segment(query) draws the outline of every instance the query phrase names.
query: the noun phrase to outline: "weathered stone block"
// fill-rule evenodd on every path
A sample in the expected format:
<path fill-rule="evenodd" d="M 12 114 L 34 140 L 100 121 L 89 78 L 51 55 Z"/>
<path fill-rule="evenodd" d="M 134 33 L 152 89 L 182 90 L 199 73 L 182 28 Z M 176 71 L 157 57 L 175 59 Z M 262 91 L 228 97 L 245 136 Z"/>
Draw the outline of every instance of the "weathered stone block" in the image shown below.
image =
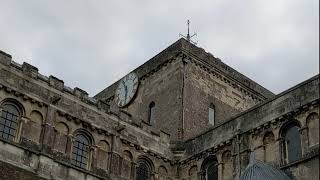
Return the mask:
<path fill-rule="evenodd" d="M 1 64 L 9 66 L 11 62 L 12 56 L 11 55 L 4 52 L 0 50 L 0 62 Z"/>
<path fill-rule="evenodd" d="M 49 85 L 57 89 L 62 91 L 64 87 L 64 82 L 56 77 L 55 77 L 51 75 L 49 77 Z"/>

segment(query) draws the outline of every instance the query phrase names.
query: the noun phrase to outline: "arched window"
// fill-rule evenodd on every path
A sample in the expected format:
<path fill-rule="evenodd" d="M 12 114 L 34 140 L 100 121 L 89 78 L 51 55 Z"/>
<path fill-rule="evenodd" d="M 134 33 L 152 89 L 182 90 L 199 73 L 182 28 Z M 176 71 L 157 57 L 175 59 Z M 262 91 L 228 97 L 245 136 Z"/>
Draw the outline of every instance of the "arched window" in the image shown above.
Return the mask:
<path fill-rule="evenodd" d="M 19 125 L 19 121 L 23 113 L 22 109 L 19 105 L 15 103 L 10 101 L 6 101 L 1 105 L 0 127 L 0 137 L 12 141 L 15 139 L 18 130 Z"/>
<path fill-rule="evenodd" d="M 210 124 L 214 126 L 215 124 L 215 108 L 214 104 L 211 103 L 209 107 L 208 113 L 208 117 L 209 123 Z"/>
<path fill-rule="evenodd" d="M 155 125 L 155 103 L 153 102 L 151 102 L 149 106 L 148 119 L 148 123 L 152 125 Z"/>
<path fill-rule="evenodd" d="M 80 132 L 76 134 L 73 144 L 72 153 L 72 164 L 78 167 L 83 168 L 87 168 L 88 162 L 89 162 L 90 152 L 90 147 L 92 142 L 90 137 L 85 133 Z"/>
<path fill-rule="evenodd" d="M 283 140 L 283 153 L 283 159 L 285 163 L 290 163 L 299 160 L 301 157 L 301 139 L 299 130 L 300 128 L 299 124 L 296 122 L 291 122 L 283 127 L 282 129 L 282 133 L 281 133 Z"/>
<path fill-rule="evenodd" d="M 209 157 L 205 159 L 202 165 L 202 176 L 205 176 L 202 178 L 205 178 L 207 180 L 218 180 L 218 163 L 215 157 L 213 156 L 209 156 Z"/>
<path fill-rule="evenodd" d="M 151 160 L 148 160 L 144 158 L 143 159 L 139 159 L 137 164 L 136 173 L 136 180 L 150 180 L 151 178 L 151 174 L 153 167 L 150 161 Z"/>

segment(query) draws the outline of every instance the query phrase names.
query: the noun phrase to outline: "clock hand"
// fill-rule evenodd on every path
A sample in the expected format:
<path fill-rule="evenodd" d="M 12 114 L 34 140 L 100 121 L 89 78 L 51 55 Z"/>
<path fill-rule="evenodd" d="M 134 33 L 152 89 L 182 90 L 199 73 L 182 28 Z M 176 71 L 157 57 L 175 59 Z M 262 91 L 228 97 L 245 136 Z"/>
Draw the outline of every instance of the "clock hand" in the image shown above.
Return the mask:
<path fill-rule="evenodd" d="M 127 98 L 128 90 L 127 89 L 127 85 L 125 88 L 125 101 Z"/>
<path fill-rule="evenodd" d="M 121 83 L 124 85 L 125 91 L 125 100 L 126 102 L 128 90 L 127 87 L 124 82 Z"/>

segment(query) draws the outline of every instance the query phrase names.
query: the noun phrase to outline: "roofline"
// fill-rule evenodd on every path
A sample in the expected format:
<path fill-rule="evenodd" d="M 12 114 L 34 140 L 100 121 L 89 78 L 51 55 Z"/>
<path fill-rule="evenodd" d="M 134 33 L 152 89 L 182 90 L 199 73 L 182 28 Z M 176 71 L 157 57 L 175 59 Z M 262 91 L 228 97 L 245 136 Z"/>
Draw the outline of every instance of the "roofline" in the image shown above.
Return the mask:
<path fill-rule="evenodd" d="M 202 60 L 201 61 L 209 64 L 214 67 L 223 72 L 226 76 L 235 80 L 242 85 L 257 92 L 266 98 L 269 98 L 275 95 L 274 93 L 259 84 L 241 73 L 234 69 L 230 66 L 225 63 L 220 59 L 216 57 L 209 52 L 206 52 L 203 48 L 195 46 L 194 44 L 187 42 L 187 40 L 183 39 L 185 42 L 182 47 L 183 51 L 189 54 L 190 54 L 198 60 Z"/>
<path fill-rule="evenodd" d="M 284 95 L 289 93 L 297 89 L 302 86 L 311 82 L 317 79 L 319 79 L 319 74 L 316 75 L 292 87 L 280 93 L 269 99 L 265 100 L 265 101 L 250 108 L 244 111 L 229 118 L 225 121 L 224 122 L 201 133 L 196 136 L 195 136 L 184 141 L 185 142 L 193 140 L 209 132 L 234 120 L 245 114 L 249 113 L 254 110 L 263 106 L 283 96 Z"/>
<path fill-rule="evenodd" d="M 178 53 L 182 52 L 193 57 L 197 60 L 209 64 L 213 68 L 222 72 L 226 77 L 230 78 L 245 87 L 252 90 L 267 99 L 275 95 L 273 93 L 249 78 L 232 68 L 224 63 L 218 58 L 215 57 L 211 54 L 207 52 L 203 49 L 192 44 L 183 38 L 181 38 L 175 42 L 165 49 L 160 52 L 149 60 L 147 61 L 130 72 L 136 72 L 140 78 L 145 75 L 149 73 L 155 69 L 160 65 L 170 60 L 170 57 L 174 57 Z M 103 96 L 103 94 L 108 97 L 103 97 L 103 99 L 112 97 L 112 95 L 107 95 L 109 91 L 115 90 L 117 84 L 120 80 L 120 79 L 98 93 L 93 97 L 100 99 L 99 96 Z"/>
<path fill-rule="evenodd" d="M 144 76 L 163 63 L 167 62 L 170 59 L 162 57 L 166 55 L 166 52 L 170 51 L 174 52 L 170 55 L 173 56 L 177 53 L 180 52 L 182 46 L 181 43 L 181 38 L 160 52 L 144 63 L 128 73 L 136 72 L 140 79 L 143 75 Z M 98 98 L 102 93 L 110 89 L 110 90 L 114 89 L 117 84 L 123 77 L 113 83 L 109 86 L 105 88 L 94 96 L 96 98 L 100 99 L 102 98 Z M 152 69 L 148 71 L 145 71 L 149 65 L 153 68 Z M 103 97 L 106 98 L 112 97 L 110 96 L 108 97 Z"/>

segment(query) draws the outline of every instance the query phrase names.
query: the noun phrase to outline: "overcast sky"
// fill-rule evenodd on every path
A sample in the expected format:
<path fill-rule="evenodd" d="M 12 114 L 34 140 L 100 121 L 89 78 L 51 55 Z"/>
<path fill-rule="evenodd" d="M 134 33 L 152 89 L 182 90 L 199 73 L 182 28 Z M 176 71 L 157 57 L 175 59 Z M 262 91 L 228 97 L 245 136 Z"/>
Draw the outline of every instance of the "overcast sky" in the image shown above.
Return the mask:
<path fill-rule="evenodd" d="M 179 33 L 186 33 L 186 20 L 191 19 L 191 32 L 197 32 L 198 36 L 194 38 L 198 45 L 232 67 L 275 93 L 281 92 L 319 73 L 319 0 L 246 0 L 242 1 L 234 0 L 148 0 L 67 0 L 56 0 L 52 1 L 38 0 L 0 0 L 0 49 L 12 55 L 14 60 L 20 63 L 25 61 L 39 68 L 40 73 L 48 76 L 53 75 L 63 80 L 68 87 L 79 87 L 87 91 L 92 96 L 151 58 L 168 46 L 179 39 Z"/>

